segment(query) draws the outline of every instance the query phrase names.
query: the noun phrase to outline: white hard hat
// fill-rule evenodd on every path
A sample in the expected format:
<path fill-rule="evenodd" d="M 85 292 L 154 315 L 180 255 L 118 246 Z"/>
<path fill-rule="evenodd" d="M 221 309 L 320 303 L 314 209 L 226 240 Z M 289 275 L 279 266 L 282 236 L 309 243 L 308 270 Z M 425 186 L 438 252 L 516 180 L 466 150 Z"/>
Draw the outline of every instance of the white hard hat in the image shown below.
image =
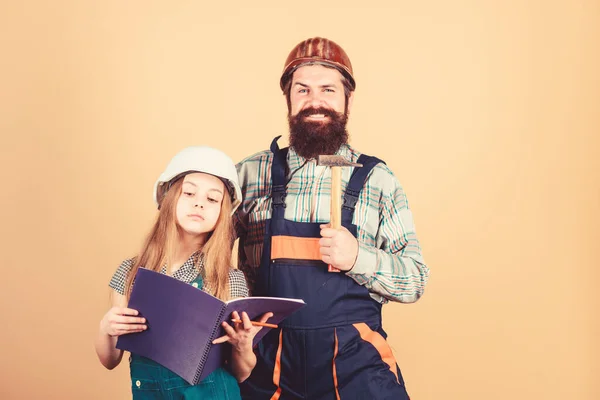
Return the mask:
<path fill-rule="evenodd" d="M 192 146 L 184 149 L 174 156 L 156 182 L 154 186 L 154 199 L 158 206 L 160 201 L 168 189 L 168 185 L 173 179 L 185 173 L 198 172 L 210 174 L 220 178 L 225 182 L 232 199 L 232 214 L 241 202 L 241 191 L 238 180 L 238 175 L 234 163 L 231 158 L 221 151 L 210 147 L 202 146 Z"/>

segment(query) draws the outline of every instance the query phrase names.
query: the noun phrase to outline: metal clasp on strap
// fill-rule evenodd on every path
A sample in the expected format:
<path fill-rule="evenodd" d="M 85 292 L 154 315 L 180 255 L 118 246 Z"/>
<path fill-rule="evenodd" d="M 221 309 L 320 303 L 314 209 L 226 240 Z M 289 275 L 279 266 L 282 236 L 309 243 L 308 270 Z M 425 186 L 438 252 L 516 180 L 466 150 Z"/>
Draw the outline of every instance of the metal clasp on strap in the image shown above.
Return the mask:
<path fill-rule="evenodd" d="M 359 198 L 359 193 L 349 189 L 348 188 L 344 194 L 342 207 L 348 210 L 354 210 Z"/>
<path fill-rule="evenodd" d="M 285 190 L 285 186 L 279 185 L 274 185 L 271 193 L 272 197 L 273 206 L 276 207 L 286 207 L 285 200 L 287 194 Z"/>

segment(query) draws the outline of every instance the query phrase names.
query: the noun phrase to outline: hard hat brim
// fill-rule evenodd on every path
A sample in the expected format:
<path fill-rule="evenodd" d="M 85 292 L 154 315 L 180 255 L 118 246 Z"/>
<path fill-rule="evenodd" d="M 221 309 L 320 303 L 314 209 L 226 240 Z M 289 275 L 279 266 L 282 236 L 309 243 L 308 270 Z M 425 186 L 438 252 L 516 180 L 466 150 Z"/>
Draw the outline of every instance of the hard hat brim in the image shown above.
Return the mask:
<path fill-rule="evenodd" d="M 286 66 L 280 80 L 280 86 L 283 91 L 285 86 L 292 76 L 295 71 L 302 66 L 308 64 L 320 64 L 332 67 L 338 70 L 350 83 L 352 90 L 355 90 L 356 84 L 351 71 L 347 67 L 340 63 L 318 57 L 304 57 L 295 59 Z"/>

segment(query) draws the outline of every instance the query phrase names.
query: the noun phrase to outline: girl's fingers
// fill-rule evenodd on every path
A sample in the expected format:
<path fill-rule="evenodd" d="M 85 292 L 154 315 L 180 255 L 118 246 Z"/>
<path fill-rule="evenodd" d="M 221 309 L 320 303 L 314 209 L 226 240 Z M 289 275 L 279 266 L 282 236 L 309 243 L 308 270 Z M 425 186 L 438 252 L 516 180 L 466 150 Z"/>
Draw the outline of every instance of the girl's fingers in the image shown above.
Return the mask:
<path fill-rule="evenodd" d="M 272 312 L 268 312 L 268 313 L 263 314 L 259 320 L 259 322 L 263 323 L 267 322 L 268 319 L 272 317 L 273 317 L 274 314 Z"/>
<path fill-rule="evenodd" d="M 229 336 L 225 335 L 226 336 L 222 336 L 212 341 L 213 344 L 218 344 L 226 342 L 230 341 L 229 340 Z"/>
<path fill-rule="evenodd" d="M 116 331 L 132 332 L 135 331 L 142 331 L 147 329 L 147 325 L 133 324 L 122 324 L 118 323 L 113 325 L 113 329 Z"/>
<path fill-rule="evenodd" d="M 229 336 L 234 336 L 236 333 L 235 329 L 228 324 L 228 323 L 224 321 L 222 324 L 223 329 L 224 327 L 225 333 Z"/>
<path fill-rule="evenodd" d="M 136 329 L 115 329 L 111 336 L 118 336 L 135 333 L 143 332 L 146 329 L 138 328 Z"/>
<path fill-rule="evenodd" d="M 125 307 L 121 307 L 123 308 L 116 308 L 116 313 L 122 315 L 127 315 L 136 316 L 140 313 L 137 310 Z"/>
<path fill-rule="evenodd" d="M 117 331 L 115 336 L 128 335 L 126 334 L 139 333 L 145 331 L 143 330 L 129 330 L 125 331 L 123 330 L 119 330 L 121 331 Z"/>
<path fill-rule="evenodd" d="M 251 321 L 246 312 L 242 312 L 242 321 L 244 330 L 246 330 L 248 331 L 252 329 L 252 325 Z"/>
<path fill-rule="evenodd" d="M 226 333 L 227 334 L 216 339 L 211 343 L 215 344 L 218 344 L 231 341 L 231 337 L 234 337 L 236 333 L 235 331 L 227 322 L 223 321 L 222 326 Z"/>
<path fill-rule="evenodd" d="M 146 321 L 146 319 L 142 317 L 134 317 L 119 316 L 115 317 L 114 322 L 125 324 L 144 324 Z"/>

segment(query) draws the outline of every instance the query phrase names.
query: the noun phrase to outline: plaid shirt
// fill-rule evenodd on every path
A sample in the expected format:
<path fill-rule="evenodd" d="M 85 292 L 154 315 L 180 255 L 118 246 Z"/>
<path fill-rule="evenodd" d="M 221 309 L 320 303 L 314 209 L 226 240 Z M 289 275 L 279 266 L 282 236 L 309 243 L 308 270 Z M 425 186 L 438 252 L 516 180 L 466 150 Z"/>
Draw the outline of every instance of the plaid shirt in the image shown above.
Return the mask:
<path fill-rule="evenodd" d="M 179 280 L 187 283 L 191 283 L 197 279 L 198 275 L 204 275 L 204 256 L 197 257 L 197 253 L 193 253 L 184 264 L 174 272 L 173 277 Z M 129 273 L 133 267 L 134 259 L 127 259 L 121 263 L 112 277 L 109 286 L 119 294 L 125 295 L 125 287 Z M 241 270 L 234 269 L 230 269 L 229 274 L 230 298 L 247 297 L 249 293 L 244 275 Z M 213 294 L 210 288 L 206 284 L 201 289 L 209 294 Z M 159 271 L 163 274 L 167 274 L 166 265 Z"/>
<path fill-rule="evenodd" d="M 419 244 L 415 232 L 412 214 L 405 194 L 397 179 L 387 166 L 380 163 L 370 172 L 356 205 L 353 222 L 358 228 L 359 251 L 355 266 L 346 274 L 368 289 L 375 300 L 384 304 L 387 300 L 409 303 L 417 301 L 422 294 L 429 275 L 429 269 L 424 263 Z M 251 289 L 254 285 L 257 269 L 260 264 L 266 220 L 271 217 L 271 175 L 272 153 L 267 150 L 244 159 L 237 166 L 242 191 L 243 201 L 234 218 L 239 239 L 239 267 L 245 274 Z M 328 223 L 330 216 L 330 168 L 316 165 L 316 160 L 305 160 L 290 147 L 286 159 L 289 166 L 285 214 L 286 219 L 299 222 Z M 356 162 L 361 154 L 348 145 L 344 145 L 336 152 L 350 162 Z M 344 192 L 353 168 L 342 168 L 342 189 Z"/>

